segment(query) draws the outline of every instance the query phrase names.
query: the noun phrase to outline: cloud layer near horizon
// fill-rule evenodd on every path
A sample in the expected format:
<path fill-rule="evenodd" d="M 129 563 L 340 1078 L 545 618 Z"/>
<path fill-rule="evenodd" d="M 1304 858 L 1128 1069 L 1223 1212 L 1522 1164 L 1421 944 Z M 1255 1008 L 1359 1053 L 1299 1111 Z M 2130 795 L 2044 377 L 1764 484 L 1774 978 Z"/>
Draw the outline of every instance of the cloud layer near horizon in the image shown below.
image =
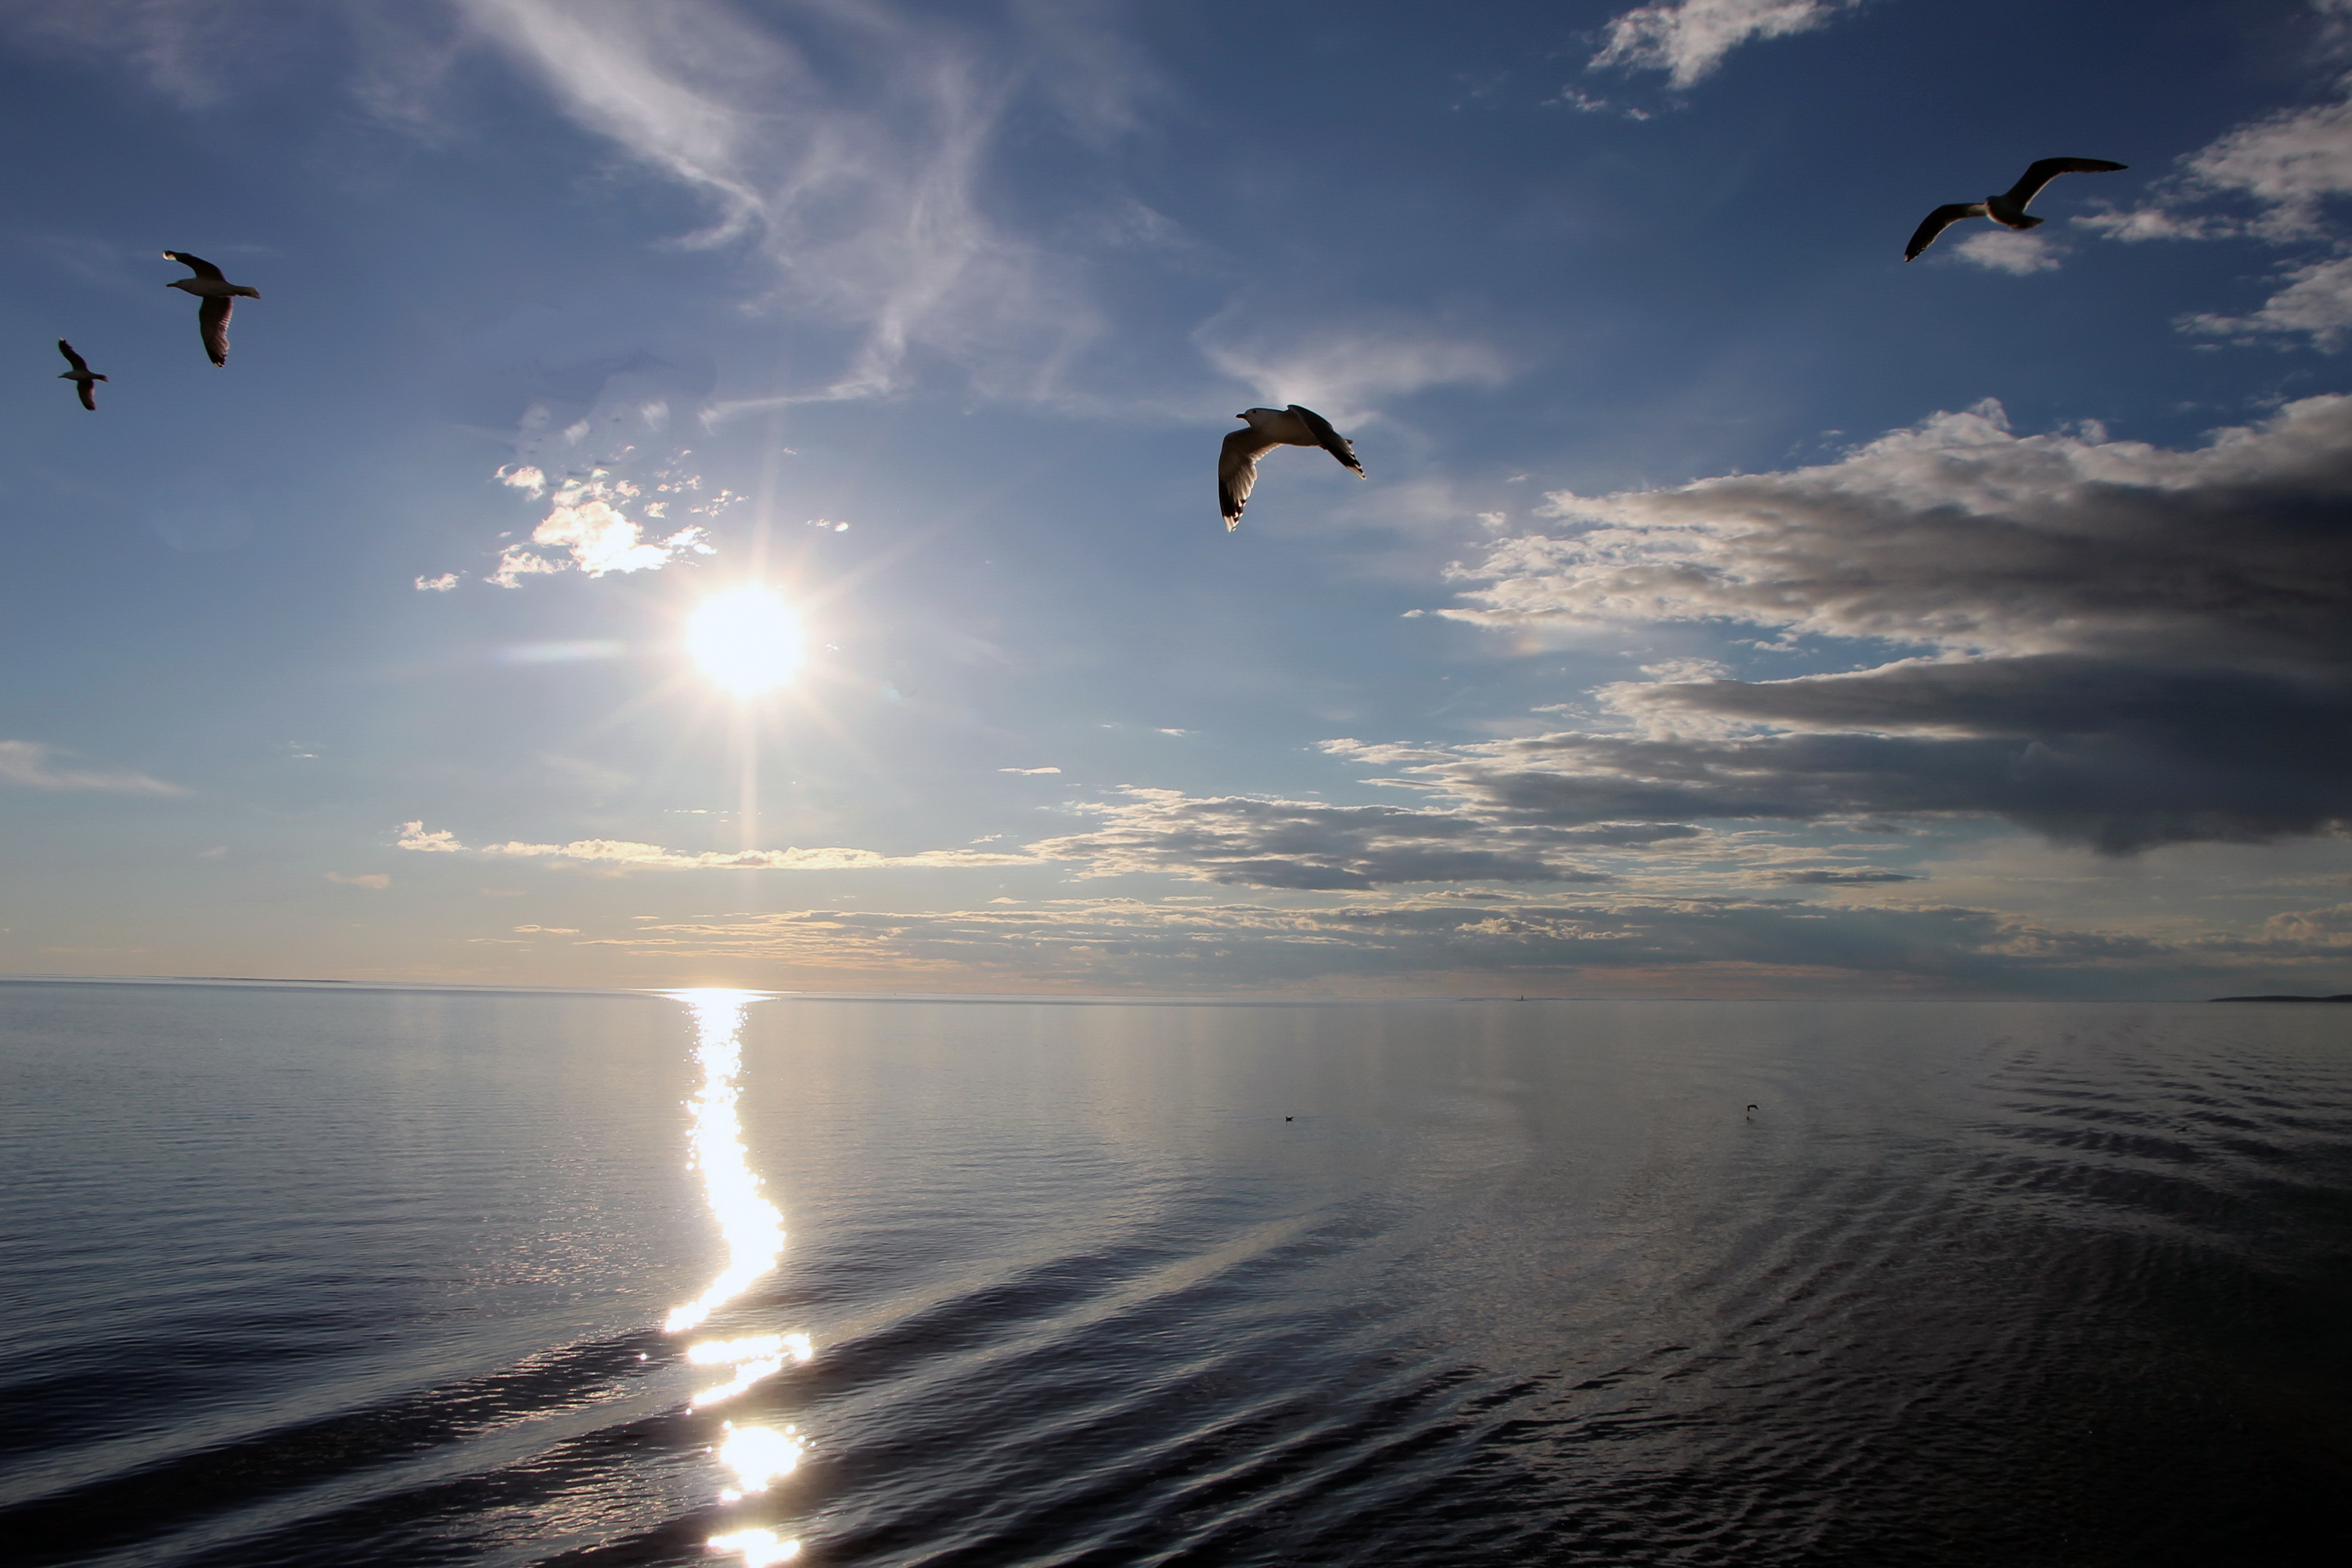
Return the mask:
<path fill-rule="evenodd" d="M 1593 994 L 1799 993 L 1823 985 L 1894 994 L 2098 989 L 2192 976 L 2214 986 L 2336 972 L 2352 952 L 2352 906 L 2340 905 L 2276 916 L 2259 936 L 2200 935 L 2174 940 L 2072 931 L 1979 909 L 1937 906 L 1900 909 L 1837 908 L 1778 900 L 1619 898 L 1588 900 L 1475 903 L 1441 898 L 1300 910 L 1257 904 L 1175 906 L 1119 899 L 1053 900 L 1025 908 L 880 912 L 826 909 L 739 913 L 646 924 L 625 935 L 587 939 L 640 960 L 685 965 L 725 960 L 853 974 L 913 973 L 964 984 L 1097 984 L 1115 973 L 1127 987 L 1219 991 L 1371 980 L 1407 989 L 1451 975 L 1510 989 L 1562 986 Z"/>
<path fill-rule="evenodd" d="M 730 851 L 683 851 L 641 842 L 608 839 L 580 839 L 560 844 L 512 841 L 472 847 L 460 843 L 449 830 L 427 830 L 420 820 L 403 824 L 394 846 L 409 852 L 466 854 L 510 858 L 538 858 L 657 870 L 837 870 L 900 868 L 967 868 L 1033 864 L 1031 856 L 965 850 L 937 850 L 894 857 L 863 849 L 831 847 Z"/>

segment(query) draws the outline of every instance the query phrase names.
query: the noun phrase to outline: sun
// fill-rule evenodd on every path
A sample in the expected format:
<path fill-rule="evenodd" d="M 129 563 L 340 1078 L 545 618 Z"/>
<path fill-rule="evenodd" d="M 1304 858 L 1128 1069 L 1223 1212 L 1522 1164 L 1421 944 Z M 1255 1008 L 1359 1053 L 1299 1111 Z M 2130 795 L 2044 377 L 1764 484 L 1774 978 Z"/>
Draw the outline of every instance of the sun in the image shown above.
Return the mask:
<path fill-rule="evenodd" d="M 761 586 L 743 586 L 714 595 L 694 611 L 686 623 L 686 646 L 704 672 L 715 682 L 740 697 L 752 696 L 782 685 L 791 678 L 802 661 L 803 636 L 799 617 L 777 595 Z"/>

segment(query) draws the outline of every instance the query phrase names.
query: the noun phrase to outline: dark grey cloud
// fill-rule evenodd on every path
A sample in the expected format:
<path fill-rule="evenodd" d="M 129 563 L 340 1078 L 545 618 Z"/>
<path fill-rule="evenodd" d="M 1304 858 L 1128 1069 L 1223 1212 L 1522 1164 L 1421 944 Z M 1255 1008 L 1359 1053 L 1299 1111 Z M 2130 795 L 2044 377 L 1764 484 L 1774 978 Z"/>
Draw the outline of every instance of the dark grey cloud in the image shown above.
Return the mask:
<path fill-rule="evenodd" d="M 1993 406 L 1938 417 L 1816 468 L 1702 481 L 1675 490 L 1551 501 L 1570 531 L 1505 542 L 1471 576 L 1485 580 L 1457 617 L 1489 626 L 1634 620 L 1722 620 L 1823 637 L 1930 646 L 1938 652 L 1850 673 L 1777 681 L 1656 679 L 1605 691 L 1631 732 L 1567 732 L 1436 752 L 1354 746 L 1450 794 L 1461 812 L 1517 829 L 1624 820 L 1682 822 L 1993 816 L 2109 853 L 2192 841 L 2254 842 L 2334 831 L 2352 811 L 2352 399 L 2330 396 L 2290 404 L 2260 426 L 2227 431 L 2189 452 L 2082 435 L 2014 437 Z"/>
<path fill-rule="evenodd" d="M 1934 418 L 1858 448 L 1838 463 L 1790 471 L 1706 479 L 1677 489 L 1591 498 L 1558 491 L 1548 502 L 1567 531 L 1506 541 L 1462 577 L 1481 583 L 1449 616 L 1494 626 L 1638 621 L 1720 621 L 1982 655 L 2084 654 L 2178 661 L 2186 647 L 2214 662 L 2344 663 L 2346 612 L 2352 603 L 2352 397 L 2321 396 L 2290 404 L 2260 426 L 2220 432 L 2204 447 L 2178 451 L 2084 433 L 2015 437 L 1997 403 Z"/>

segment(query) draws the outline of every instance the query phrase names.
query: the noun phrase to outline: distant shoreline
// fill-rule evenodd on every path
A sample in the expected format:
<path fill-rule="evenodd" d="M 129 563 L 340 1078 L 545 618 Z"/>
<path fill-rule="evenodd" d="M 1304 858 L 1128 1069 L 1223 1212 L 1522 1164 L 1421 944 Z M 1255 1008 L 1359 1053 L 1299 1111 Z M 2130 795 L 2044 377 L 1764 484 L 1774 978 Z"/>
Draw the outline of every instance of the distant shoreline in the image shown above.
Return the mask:
<path fill-rule="evenodd" d="M 2352 993 L 2321 996 L 2289 994 L 2270 994 L 2229 996 L 2209 999 L 2214 1002 L 2228 1003 L 2352 1003 Z"/>

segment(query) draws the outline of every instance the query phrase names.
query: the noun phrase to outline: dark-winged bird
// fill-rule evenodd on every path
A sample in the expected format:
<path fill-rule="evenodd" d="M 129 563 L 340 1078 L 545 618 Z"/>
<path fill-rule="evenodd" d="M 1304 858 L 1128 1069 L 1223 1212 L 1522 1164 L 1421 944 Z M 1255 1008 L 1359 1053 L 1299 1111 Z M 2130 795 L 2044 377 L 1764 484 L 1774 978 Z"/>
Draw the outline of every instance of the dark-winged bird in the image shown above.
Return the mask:
<path fill-rule="evenodd" d="M 257 289 L 229 283 L 215 265 L 187 253 L 168 250 L 162 255 L 189 268 L 194 276 L 166 284 L 200 298 L 199 327 L 210 361 L 217 367 L 225 366 L 228 349 L 227 326 L 232 315 L 234 297 L 260 298 Z"/>
<path fill-rule="evenodd" d="M 1907 245 L 1904 258 L 1907 263 L 1921 255 L 1950 224 L 1968 218 L 1983 216 L 2014 230 L 2028 230 L 2046 220 L 2028 215 L 2024 209 L 2050 181 L 2062 174 L 2120 172 L 2128 166 L 2113 161 L 2084 158 L 2055 157 L 2034 161 L 2010 191 L 1991 195 L 1978 203 L 1946 205 L 1936 209 L 1919 226 Z"/>
<path fill-rule="evenodd" d="M 1324 417 L 1311 410 L 1294 404 L 1282 410 L 1254 406 L 1235 416 L 1246 423 L 1249 428 L 1229 434 L 1223 442 L 1218 469 L 1220 510 L 1229 532 L 1236 527 L 1256 479 L 1258 459 L 1281 444 L 1323 448 L 1360 479 L 1366 476 L 1349 441 L 1339 434 Z"/>
<path fill-rule="evenodd" d="M 95 412 L 97 406 L 94 399 L 93 383 L 108 381 L 107 376 L 90 371 L 82 356 L 75 351 L 68 341 L 59 339 L 57 346 L 72 368 L 68 373 L 61 373 L 59 378 L 76 381 L 80 402 L 86 409 Z"/>

